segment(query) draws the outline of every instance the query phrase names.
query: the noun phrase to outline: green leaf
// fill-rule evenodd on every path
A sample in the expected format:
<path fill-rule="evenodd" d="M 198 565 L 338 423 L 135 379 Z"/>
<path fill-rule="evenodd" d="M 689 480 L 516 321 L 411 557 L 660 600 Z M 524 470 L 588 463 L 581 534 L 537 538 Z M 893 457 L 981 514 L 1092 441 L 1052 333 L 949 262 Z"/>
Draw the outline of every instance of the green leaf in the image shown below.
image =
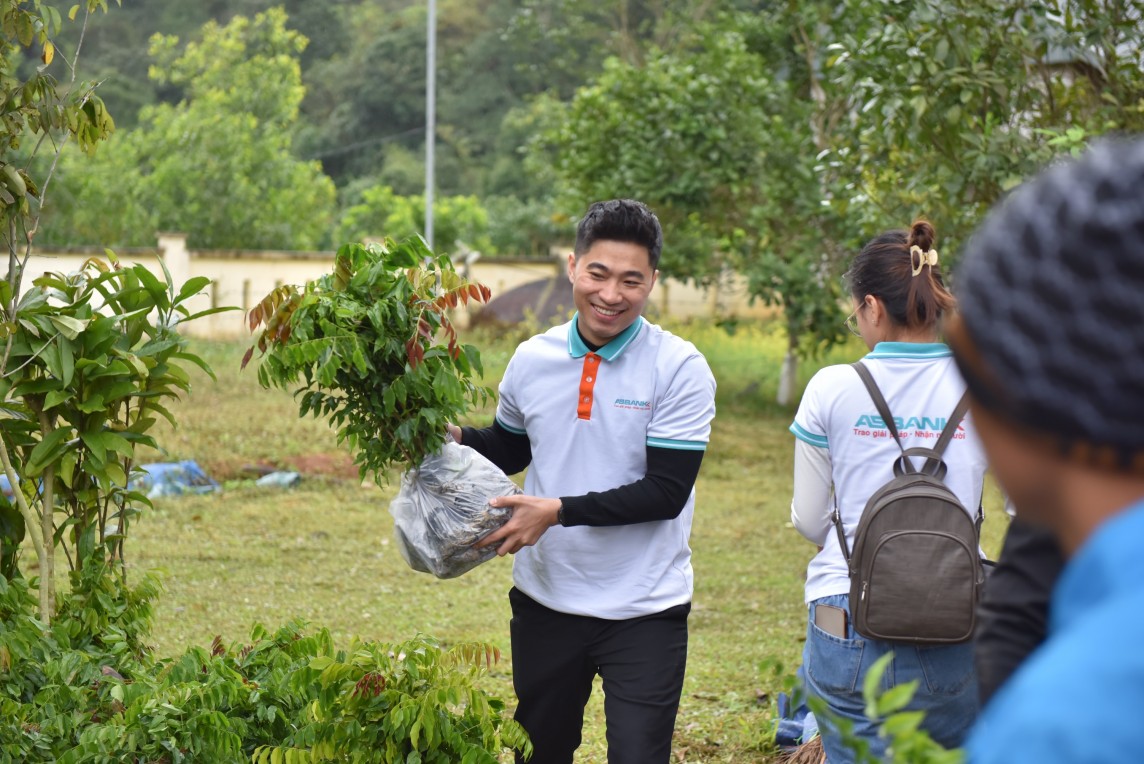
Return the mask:
<path fill-rule="evenodd" d="M 70 316 L 62 315 L 52 315 L 48 318 L 52 323 L 63 336 L 70 340 L 75 340 L 86 328 L 91 319 L 78 319 Z"/>
<path fill-rule="evenodd" d="M 151 298 L 154 305 L 162 310 L 169 308 L 169 304 L 166 285 L 161 281 L 145 267 L 141 265 L 138 265 L 133 268 L 135 274 L 144 287 Z"/>
<path fill-rule="evenodd" d="M 884 718 L 906 707 L 914 696 L 918 685 L 917 679 L 913 681 L 898 685 L 888 690 L 879 697 L 876 704 L 878 718 Z"/>
<path fill-rule="evenodd" d="M 221 313 L 241 310 L 241 308 L 236 306 L 220 306 L 210 308 L 188 315 L 181 319 L 180 323 L 188 322 L 194 320 L 204 317 Z"/>
<path fill-rule="evenodd" d="M 912 733 L 918 730 L 925 717 L 925 711 L 914 711 L 893 714 L 882 724 L 881 729 L 884 735 L 892 738 Z"/>
<path fill-rule="evenodd" d="M 105 465 L 105 470 L 108 478 L 115 486 L 124 487 L 127 485 L 127 476 L 122 466 L 119 462 L 112 460 Z"/>
<path fill-rule="evenodd" d="M 73 481 L 75 469 L 78 459 L 77 451 L 69 449 L 63 455 L 59 462 L 56 474 L 67 489 L 73 488 Z"/>
<path fill-rule="evenodd" d="M 60 427 L 53 430 L 34 447 L 24 467 L 25 477 L 35 477 L 41 474 L 47 466 L 60 457 L 68 447 L 67 443 L 72 433 L 72 429 L 65 427 Z"/>
<path fill-rule="evenodd" d="M 147 399 L 141 411 L 156 413 L 164 417 L 173 428 L 176 428 L 178 425 L 177 421 L 170 411 L 154 399 Z"/>
<path fill-rule="evenodd" d="M 106 404 L 103 395 L 96 393 L 92 393 L 76 404 L 76 408 L 81 412 L 86 414 L 90 414 L 101 411 L 105 408 Z"/>
<path fill-rule="evenodd" d="M 45 397 L 44 404 L 44 409 L 49 410 L 61 404 L 73 399 L 74 393 L 69 389 L 55 390 L 49 391 Z"/>
<path fill-rule="evenodd" d="M 170 358 L 187 361 L 197 366 L 209 376 L 213 381 L 218 379 L 209 364 L 199 356 L 188 352 L 178 352 L 172 354 Z"/>
<path fill-rule="evenodd" d="M 59 356 L 60 374 L 60 381 L 66 387 L 71 385 L 74 378 L 75 366 L 75 357 L 71 343 L 67 342 L 62 342 L 57 340 L 57 344 Z"/>
<path fill-rule="evenodd" d="M 204 276 L 197 276 L 189 279 L 182 285 L 176 298 L 175 303 L 180 303 L 202 291 L 202 289 L 211 283 L 211 279 Z M 239 308 L 229 308 L 233 310 Z"/>
<path fill-rule="evenodd" d="M 869 718 L 878 718 L 876 701 L 879 687 L 882 681 L 885 671 L 893 659 L 893 652 L 888 652 L 879 658 L 870 668 L 863 679 L 863 697 L 866 703 L 865 715 Z"/>

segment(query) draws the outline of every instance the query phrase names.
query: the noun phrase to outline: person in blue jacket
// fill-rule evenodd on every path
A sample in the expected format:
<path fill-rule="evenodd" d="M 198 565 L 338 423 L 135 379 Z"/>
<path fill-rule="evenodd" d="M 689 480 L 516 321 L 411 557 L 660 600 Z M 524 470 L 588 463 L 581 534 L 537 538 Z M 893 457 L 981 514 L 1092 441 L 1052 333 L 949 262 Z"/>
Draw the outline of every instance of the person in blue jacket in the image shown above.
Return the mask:
<path fill-rule="evenodd" d="M 1077 160 L 1056 165 L 1018 189 L 991 213 L 969 244 L 959 276 L 961 313 L 947 328 L 947 336 L 971 394 L 971 411 L 994 473 L 1023 521 L 1050 529 L 1067 561 L 1051 596 L 1047 638 L 985 707 L 966 744 L 971 764 L 1037 764 L 1144 761 L 1144 737 L 1136 724 L 1144 703 L 1144 425 L 1144 140 L 1099 143 Z"/>

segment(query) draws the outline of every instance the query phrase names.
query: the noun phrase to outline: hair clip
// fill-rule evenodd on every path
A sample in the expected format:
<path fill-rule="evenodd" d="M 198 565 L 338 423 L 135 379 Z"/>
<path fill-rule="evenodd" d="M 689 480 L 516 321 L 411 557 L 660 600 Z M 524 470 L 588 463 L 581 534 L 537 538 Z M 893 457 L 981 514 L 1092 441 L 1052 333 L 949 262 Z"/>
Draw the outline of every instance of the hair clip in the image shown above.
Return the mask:
<path fill-rule="evenodd" d="M 912 275 L 916 276 L 920 274 L 922 269 L 926 264 L 932 267 L 937 265 L 939 257 L 937 251 L 931 248 L 928 252 L 924 252 L 919 246 L 915 245 L 910 247 L 910 252 L 912 271 Z"/>

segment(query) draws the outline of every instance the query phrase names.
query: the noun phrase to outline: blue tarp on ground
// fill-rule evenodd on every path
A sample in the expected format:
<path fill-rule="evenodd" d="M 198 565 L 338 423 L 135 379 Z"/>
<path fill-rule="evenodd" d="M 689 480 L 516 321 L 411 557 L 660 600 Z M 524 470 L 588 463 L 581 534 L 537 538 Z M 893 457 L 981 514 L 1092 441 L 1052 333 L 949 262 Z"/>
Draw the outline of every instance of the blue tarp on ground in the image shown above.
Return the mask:
<path fill-rule="evenodd" d="M 142 491 L 150 498 L 175 495 L 198 494 L 220 490 L 219 484 L 207 475 L 195 461 L 188 460 L 179 462 L 150 464 L 139 467 L 147 474 L 131 479 L 131 489 Z M 7 476 L 0 472 L 0 491 L 10 499 L 14 498 Z"/>
<path fill-rule="evenodd" d="M 778 722 L 775 742 L 782 750 L 789 751 L 810 740 L 818 733 L 818 725 L 813 713 L 809 709 L 806 703 L 804 687 L 803 667 L 801 665 L 796 672 L 798 685 L 791 694 L 780 693 L 778 697 Z"/>
<path fill-rule="evenodd" d="M 145 492 L 148 498 L 206 493 L 220 490 L 219 484 L 207 475 L 194 460 L 186 460 L 177 462 L 141 465 L 141 469 L 147 474 L 132 480 L 132 488 Z"/>

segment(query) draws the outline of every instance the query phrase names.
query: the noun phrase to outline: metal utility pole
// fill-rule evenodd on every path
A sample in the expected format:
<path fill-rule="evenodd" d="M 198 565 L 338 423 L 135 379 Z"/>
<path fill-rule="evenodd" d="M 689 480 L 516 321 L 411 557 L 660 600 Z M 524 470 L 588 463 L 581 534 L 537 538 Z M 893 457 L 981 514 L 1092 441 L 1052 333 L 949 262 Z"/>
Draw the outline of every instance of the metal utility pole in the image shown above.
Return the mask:
<path fill-rule="evenodd" d="M 434 198 L 435 170 L 434 166 L 435 146 L 435 86 L 436 74 L 435 69 L 436 47 L 436 0 L 428 0 L 427 61 L 426 88 L 425 185 L 425 240 L 429 247 L 433 249 Z"/>

